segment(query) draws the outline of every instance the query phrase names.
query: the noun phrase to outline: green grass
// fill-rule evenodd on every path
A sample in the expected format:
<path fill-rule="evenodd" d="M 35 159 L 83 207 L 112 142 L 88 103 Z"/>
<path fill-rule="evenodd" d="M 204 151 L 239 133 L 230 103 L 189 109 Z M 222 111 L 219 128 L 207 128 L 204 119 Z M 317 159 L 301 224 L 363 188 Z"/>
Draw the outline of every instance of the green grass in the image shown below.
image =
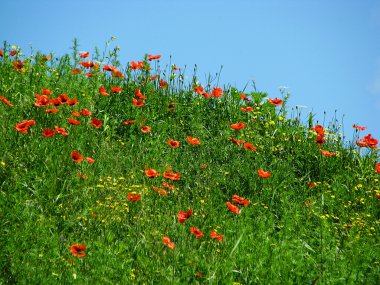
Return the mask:
<path fill-rule="evenodd" d="M 174 70 L 173 66 L 161 67 L 160 60 L 143 57 L 144 67 L 135 70 L 119 64 L 117 47 L 100 53 L 97 48 L 87 59 L 79 58 L 78 46 L 75 40 L 72 54 L 48 59 L 38 51 L 24 57 L 20 48 L 3 45 L 0 61 L 0 92 L 13 106 L 0 102 L 0 284 L 286 284 L 375 284 L 380 282 L 379 219 L 379 175 L 376 170 L 378 152 L 376 148 L 356 146 L 355 142 L 344 142 L 336 119 L 324 127 L 325 143 L 317 145 L 312 114 L 306 127 L 299 114 L 288 114 L 286 105 L 288 94 L 282 93 L 283 104 L 276 107 L 268 101 L 268 93 L 248 92 L 251 102 L 241 99 L 242 90 L 225 86 L 221 98 L 203 96 L 193 91 L 200 84 L 208 94 L 218 85 L 215 78 L 199 84 L 196 74 L 187 82 L 183 70 Z M 51 90 L 50 100 L 64 93 L 80 102 L 75 105 L 37 107 L 35 94 L 41 94 L 43 88 Z M 239 205 L 240 215 L 228 210 L 226 203 L 238 194 L 251 202 L 246 206 Z M 42 131 L 57 126 L 65 128 L 69 136 L 43 137 Z M 16 125 L 24 120 L 35 120 L 26 134 L 16 131 Z M 85 257 L 75 256 L 70 249 L 73 244 L 86 245 Z M 137 87 L 146 97 L 141 108 L 132 103 Z M 231 142 L 231 137 L 251 143 L 257 150 L 248 150 Z M 119 78 L 102 69 L 106 64 L 115 66 L 124 76 Z M 169 169 L 180 174 L 180 180 L 172 181 L 164 178 L 164 172 Z M 193 209 L 192 215 L 183 223 L 178 222 L 177 213 Z M 79 151 L 83 158 L 83 162 L 74 162 L 71 157 L 72 151 Z M 205 235 L 198 239 L 189 231 L 193 225 Z M 155 178 L 148 178 L 145 171 L 152 168 L 161 174 Z M 132 202 L 127 199 L 129 193 L 141 194 L 141 200 Z M 100 129 L 90 125 L 91 117 L 103 121 Z M 84 108 L 92 112 L 91 116 L 72 116 Z M 96 62 L 100 67 L 84 68 L 79 62 Z M 258 169 L 271 172 L 270 178 L 259 178 Z M 179 148 L 171 148 L 167 143 L 170 138 L 180 142 Z M 245 128 L 235 131 L 230 125 L 244 121 Z M 170 249 L 162 240 L 166 235 L 176 246 Z M 200 139 L 200 145 L 189 144 L 188 135 Z M 222 243 L 210 236 L 212 230 L 223 236 Z M 18 71 L 14 66 L 16 59 L 25 63 Z M 336 154 L 329 157 L 322 155 L 320 148 Z M 100 96 L 99 89 L 103 85 L 109 96 Z M 151 132 L 142 133 L 141 126 L 151 126 Z M 111 93 L 113 85 L 122 88 L 120 93 Z M 80 125 L 70 125 L 68 118 L 79 120 Z M 174 190 L 162 185 L 163 181 L 175 186 Z M 242 112 L 241 107 L 253 107 L 251 112 Z M 44 113 L 46 109 L 58 109 L 58 113 Z M 137 121 L 129 125 L 121 124 L 132 119 Z M 160 80 L 166 81 L 169 85 L 160 87 Z M 74 68 L 79 68 L 82 73 L 72 74 Z M 357 140 L 367 135 L 357 132 Z M 16 55 L 10 55 L 12 49 L 19 51 Z M 96 159 L 90 164 L 85 157 Z M 167 195 L 159 195 L 163 188 Z"/>

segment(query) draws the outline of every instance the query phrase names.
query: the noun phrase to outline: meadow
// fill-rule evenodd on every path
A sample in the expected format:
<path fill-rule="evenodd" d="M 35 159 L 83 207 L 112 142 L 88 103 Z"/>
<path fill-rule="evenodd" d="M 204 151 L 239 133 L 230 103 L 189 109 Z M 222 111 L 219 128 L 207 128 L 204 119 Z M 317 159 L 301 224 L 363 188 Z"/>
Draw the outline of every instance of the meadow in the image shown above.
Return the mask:
<path fill-rule="evenodd" d="M 335 117 L 328 123 L 315 121 L 313 114 L 308 115 L 287 107 L 289 95 L 284 89 L 277 96 L 258 91 L 246 92 L 230 86 L 220 86 L 216 75 L 201 83 L 195 69 L 189 80 L 184 69 L 171 64 L 160 66 L 165 56 L 147 54 L 123 66 L 119 60 L 119 48 L 108 41 L 103 50 L 79 51 L 78 41 L 74 40 L 73 49 L 63 57 L 32 50 L 27 57 L 21 49 L 5 42 L 0 51 L 0 265 L 0 284 L 352 284 L 380 284 L 380 252 L 379 248 L 380 195 L 377 139 L 367 133 L 364 126 L 354 125 L 355 137 L 350 141 L 344 140 L 339 122 Z"/>

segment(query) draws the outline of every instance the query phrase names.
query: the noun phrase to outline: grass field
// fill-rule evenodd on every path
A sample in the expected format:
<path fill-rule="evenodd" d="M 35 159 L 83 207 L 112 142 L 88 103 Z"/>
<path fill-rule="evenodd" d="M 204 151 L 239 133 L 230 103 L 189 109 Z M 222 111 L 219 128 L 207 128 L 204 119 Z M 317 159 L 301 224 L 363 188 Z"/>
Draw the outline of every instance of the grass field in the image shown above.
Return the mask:
<path fill-rule="evenodd" d="M 31 55 L 23 55 L 21 49 L 4 43 L 0 55 L 0 265 L 0 284 L 333 284 L 380 284 L 380 251 L 379 247 L 380 195 L 377 140 L 355 125 L 355 138 L 352 142 L 343 141 L 339 123 L 336 119 L 325 125 L 315 121 L 312 113 L 305 122 L 297 109 L 290 112 L 286 105 L 289 94 L 284 90 L 276 97 L 258 91 L 246 93 L 233 87 L 218 86 L 218 78 L 211 78 L 206 82 L 199 82 L 195 72 L 188 81 L 183 71 L 174 65 L 160 66 L 160 55 L 148 55 L 122 66 L 118 59 L 118 48 L 108 42 L 104 51 L 80 52 L 76 40 L 71 53 L 63 56 L 32 51 Z"/>

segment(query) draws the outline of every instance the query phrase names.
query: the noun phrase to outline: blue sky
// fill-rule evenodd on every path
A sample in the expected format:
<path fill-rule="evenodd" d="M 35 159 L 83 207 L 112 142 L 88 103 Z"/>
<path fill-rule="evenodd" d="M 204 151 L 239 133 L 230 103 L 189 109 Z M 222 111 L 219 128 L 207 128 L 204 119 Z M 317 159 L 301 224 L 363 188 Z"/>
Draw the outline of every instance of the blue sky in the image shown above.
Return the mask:
<path fill-rule="evenodd" d="M 302 112 L 304 119 L 311 110 L 322 123 L 326 111 L 326 125 L 334 115 L 336 109 L 339 121 L 344 114 L 344 129 L 348 139 L 352 137 L 352 123 L 368 127 L 360 136 L 370 133 L 380 140 L 380 0 L 353 1 L 349 0 L 282 0 L 250 1 L 236 0 L 232 1 L 180 0 L 155 1 L 147 0 L 131 1 L 69 0 L 63 1 L 39 0 L 6 0 L 1 4 L 0 19 L 0 40 L 19 46 L 27 53 L 32 43 L 33 49 L 46 53 L 51 52 L 60 55 L 71 52 L 72 41 L 75 37 L 79 40 L 80 50 L 93 52 L 95 46 L 102 49 L 111 35 L 118 38 L 113 44 L 120 46 L 122 63 L 143 58 L 145 53 L 162 54 L 162 63 L 168 63 L 170 55 L 178 67 L 187 66 L 187 75 L 191 76 L 194 64 L 198 66 L 198 76 L 202 84 L 206 82 L 206 75 L 217 73 L 223 64 L 220 82 L 242 89 L 248 82 L 254 80 L 258 91 L 267 92 L 270 98 L 281 97 L 278 86 L 287 86 L 291 95 L 288 105 L 290 109 L 298 105 L 306 106 Z"/>

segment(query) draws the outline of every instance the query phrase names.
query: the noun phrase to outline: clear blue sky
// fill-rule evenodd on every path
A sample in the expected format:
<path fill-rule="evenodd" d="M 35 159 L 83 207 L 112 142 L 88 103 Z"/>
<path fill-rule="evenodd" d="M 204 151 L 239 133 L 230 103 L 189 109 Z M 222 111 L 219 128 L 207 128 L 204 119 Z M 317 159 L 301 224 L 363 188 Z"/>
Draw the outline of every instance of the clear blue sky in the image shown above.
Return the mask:
<path fill-rule="evenodd" d="M 280 97 L 279 86 L 288 86 L 291 94 L 288 107 L 303 105 L 303 119 L 312 110 L 321 121 L 325 110 L 327 123 L 338 109 L 338 119 L 344 115 L 345 132 L 351 139 L 353 123 L 369 127 L 361 136 L 371 133 L 380 140 L 380 0 L 297 0 L 234 1 L 212 0 L 123 1 L 77 0 L 54 1 L 6 0 L 1 2 L 0 21 L 0 40 L 21 46 L 24 51 L 28 51 L 30 46 L 45 53 L 52 52 L 59 55 L 71 52 L 72 41 L 75 37 L 79 40 L 80 50 L 92 52 L 95 46 L 103 48 L 106 40 L 113 36 L 117 37 L 115 44 L 121 47 L 122 62 L 141 59 L 145 53 L 162 54 L 164 63 L 168 62 L 170 54 L 174 63 L 180 67 L 187 65 L 187 75 L 191 76 L 194 64 L 198 65 L 198 73 L 201 83 L 206 83 L 206 73 L 215 74 L 223 66 L 220 82 L 242 88 L 253 79 L 259 91 L 268 92 L 270 97 Z"/>

